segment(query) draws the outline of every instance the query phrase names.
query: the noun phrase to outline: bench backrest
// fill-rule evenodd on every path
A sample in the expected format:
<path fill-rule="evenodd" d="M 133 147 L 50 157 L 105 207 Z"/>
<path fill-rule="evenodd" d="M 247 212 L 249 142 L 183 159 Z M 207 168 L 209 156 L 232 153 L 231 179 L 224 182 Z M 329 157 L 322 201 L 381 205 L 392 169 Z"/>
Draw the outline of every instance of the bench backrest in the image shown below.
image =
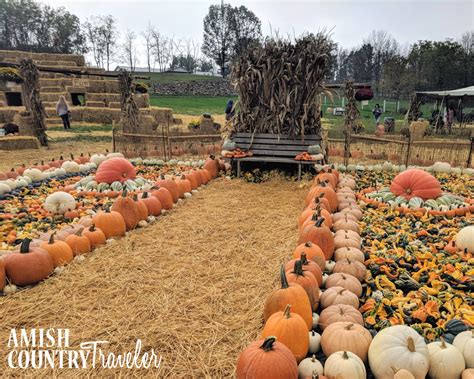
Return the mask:
<path fill-rule="evenodd" d="M 255 156 L 269 156 L 293 158 L 298 154 L 307 151 L 307 147 L 311 145 L 321 145 L 321 137 L 314 135 L 305 135 L 303 141 L 300 136 L 296 137 L 291 137 L 287 135 L 263 134 L 255 134 L 252 140 L 252 133 L 234 133 L 231 138 L 236 144 L 236 146 L 242 150 L 251 150 Z"/>

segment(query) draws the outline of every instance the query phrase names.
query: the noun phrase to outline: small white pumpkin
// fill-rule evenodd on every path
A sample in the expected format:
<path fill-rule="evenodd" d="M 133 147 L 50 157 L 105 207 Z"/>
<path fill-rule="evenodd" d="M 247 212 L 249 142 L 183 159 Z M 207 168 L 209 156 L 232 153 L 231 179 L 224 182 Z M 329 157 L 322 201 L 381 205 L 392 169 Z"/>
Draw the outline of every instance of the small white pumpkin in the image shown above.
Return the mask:
<path fill-rule="evenodd" d="M 396 325 L 381 330 L 373 339 L 368 352 L 370 368 L 377 379 L 393 379 L 393 372 L 392 367 L 402 368 L 411 372 L 416 379 L 424 379 L 428 373 L 429 365 L 429 355 L 427 347 L 423 337 L 418 334 L 414 329 L 404 325 Z"/>
<path fill-rule="evenodd" d="M 458 379 L 465 368 L 465 364 L 463 354 L 454 346 L 442 340 L 440 341 L 433 342 L 427 345 L 429 353 L 429 376 L 433 379 Z"/>
<path fill-rule="evenodd" d="M 333 271 L 334 267 L 336 263 L 335 261 L 329 260 L 327 261 L 326 262 L 325 267 L 325 271 L 329 273 L 330 275 Z"/>
<path fill-rule="evenodd" d="M 111 152 L 113 153 L 108 153 L 106 157 L 106 159 L 110 159 L 116 157 L 125 158 L 125 157 L 122 153 L 118 152 Z"/>
<path fill-rule="evenodd" d="M 61 168 L 57 168 L 54 172 L 56 176 L 62 176 L 66 174 L 67 173 L 65 169 Z"/>
<path fill-rule="evenodd" d="M 319 375 L 323 375 L 324 370 L 322 364 L 317 360 L 315 355 L 313 354 L 311 358 L 306 358 L 301 361 L 298 366 L 298 378 L 312 377 L 315 372 Z"/>
<path fill-rule="evenodd" d="M 28 184 L 31 184 L 32 182 L 31 178 L 27 176 L 21 176 L 17 177 L 17 179 L 21 179 L 25 180 Z"/>
<path fill-rule="evenodd" d="M 309 352 L 314 354 L 318 352 L 320 349 L 321 335 L 313 330 L 309 332 Z"/>
<path fill-rule="evenodd" d="M 11 191 L 11 187 L 3 181 L 1 182 L 0 183 L 0 195 L 3 195 Z"/>
<path fill-rule="evenodd" d="M 62 168 L 68 173 L 77 173 L 80 171 L 80 167 L 79 164 L 73 161 L 64 161 L 61 167 Z"/>
<path fill-rule="evenodd" d="M 323 272 L 322 281 L 322 286 L 325 286 L 326 281 L 329 276 L 326 272 L 324 274 Z"/>
<path fill-rule="evenodd" d="M 324 366 L 324 375 L 328 377 L 335 378 L 366 379 L 366 372 L 364 364 L 362 360 L 358 356 L 351 352 L 347 351 L 339 351 L 331 354 L 327 359 Z"/>
<path fill-rule="evenodd" d="M 467 248 L 467 252 L 474 253 L 474 225 L 470 225 L 470 226 L 465 227 L 459 231 L 456 237 L 456 245 L 459 249 L 463 251 Z"/>
<path fill-rule="evenodd" d="M 23 175 L 28 177 L 34 182 L 42 180 L 42 172 L 38 169 L 34 168 L 32 169 L 26 169 L 23 174 Z"/>
<path fill-rule="evenodd" d="M 466 368 L 474 368 L 474 329 L 470 331 L 465 331 L 458 334 L 455 338 L 453 342 L 454 347 L 456 347 L 463 355 L 465 360 Z"/>
<path fill-rule="evenodd" d="M 435 162 L 433 166 L 432 167 L 434 172 L 441 173 L 447 173 L 451 172 L 451 166 L 449 163 L 445 162 Z"/>
<path fill-rule="evenodd" d="M 76 202 L 73 196 L 68 193 L 62 191 L 58 191 L 48 196 L 45 201 L 44 205 L 44 209 L 53 214 L 63 214 L 76 208 Z"/>
<path fill-rule="evenodd" d="M 105 155 L 101 154 L 93 154 L 90 158 L 90 162 L 94 163 L 98 166 L 104 161 L 107 159 Z"/>

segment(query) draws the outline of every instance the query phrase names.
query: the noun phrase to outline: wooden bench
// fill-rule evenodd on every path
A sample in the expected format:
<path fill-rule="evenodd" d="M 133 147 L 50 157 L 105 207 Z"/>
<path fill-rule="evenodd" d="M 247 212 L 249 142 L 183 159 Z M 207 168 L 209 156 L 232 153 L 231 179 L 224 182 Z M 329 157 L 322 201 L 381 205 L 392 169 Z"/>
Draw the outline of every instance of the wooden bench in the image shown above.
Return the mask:
<path fill-rule="evenodd" d="M 313 165 L 316 163 L 323 163 L 325 160 L 317 161 L 301 161 L 293 159 L 299 154 L 307 151 L 308 146 L 317 144 L 321 146 L 321 137 L 314 135 L 306 135 L 303 140 L 299 137 L 291 137 L 287 135 L 263 134 L 255 134 L 252 140 L 252 133 L 234 133 L 230 139 L 236 143 L 236 147 L 244 151 L 250 150 L 254 155 L 250 157 L 230 158 L 237 163 L 237 176 L 240 177 L 241 171 L 241 162 L 258 162 L 298 164 L 298 180 L 302 179 L 301 178 L 302 165 Z"/>

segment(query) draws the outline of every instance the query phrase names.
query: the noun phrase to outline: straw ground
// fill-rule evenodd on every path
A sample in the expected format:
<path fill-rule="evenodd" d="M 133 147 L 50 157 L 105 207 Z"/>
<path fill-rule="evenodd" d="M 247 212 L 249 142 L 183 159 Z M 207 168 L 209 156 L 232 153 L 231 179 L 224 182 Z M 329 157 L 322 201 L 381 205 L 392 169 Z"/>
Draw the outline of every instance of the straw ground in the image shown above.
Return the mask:
<path fill-rule="evenodd" d="M 136 338 L 142 339 L 145 350 L 152 349 L 163 356 L 160 369 L 151 371 L 129 370 L 107 370 L 96 367 L 80 370 L 44 370 L 21 371 L 22 376 L 47 377 L 54 375 L 73 377 L 118 375 L 124 377 L 229 377 L 233 375 L 238 354 L 250 342 L 258 338 L 262 325 L 262 314 L 265 297 L 277 284 L 277 275 L 280 264 L 288 259 L 295 246 L 296 228 L 295 217 L 301 208 L 306 190 L 296 183 L 277 179 L 261 184 L 252 184 L 237 180 L 227 180 L 222 178 L 215 181 L 151 226 L 130 233 L 124 238 L 116 241 L 92 253 L 81 262 L 74 262 L 61 273 L 34 287 L 0 299 L 0 356 L 5 358 L 9 350 L 6 345 L 10 328 L 70 328 L 72 348 L 77 348 L 81 341 L 107 340 L 110 344 L 103 349 L 116 353 L 134 350 Z M 6 367 L 6 360 L 2 359 L 0 368 L 5 376 L 20 375 Z"/>

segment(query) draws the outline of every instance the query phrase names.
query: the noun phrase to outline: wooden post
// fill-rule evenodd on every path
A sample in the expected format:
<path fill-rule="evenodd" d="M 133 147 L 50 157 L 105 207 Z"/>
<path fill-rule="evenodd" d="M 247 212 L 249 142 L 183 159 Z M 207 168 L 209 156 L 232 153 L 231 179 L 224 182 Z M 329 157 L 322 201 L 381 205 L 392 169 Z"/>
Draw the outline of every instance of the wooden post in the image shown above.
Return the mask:
<path fill-rule="evenodd" d="M 112 151 L 115 152 L 116 152 L 116 148 L 115 135 L 116 131 L 115 128 L 115 122 L 116 121 L 112 120 Z"/>
<path fill-rule="evenodd" d="M 412 141 L 412 137 L 411 132 L 408 138 L 407 151 L 406 155 L 405 166 L 408 167 L 410 159 L 411 151 Z"/>
<path fill-rule="evenodd" d="M 386 108 L 386 100 L 384 100 L 383 103 L 383 111 L 385 114 Z"/>
<path fill-rule="evenodd" d="M 470 148 L 467 161 L 467 166 L 468 168 L 471 167 L 472 156 L 474 149 L 474 135 L 471 135 L 470 141 L 471 140 Z"/>

